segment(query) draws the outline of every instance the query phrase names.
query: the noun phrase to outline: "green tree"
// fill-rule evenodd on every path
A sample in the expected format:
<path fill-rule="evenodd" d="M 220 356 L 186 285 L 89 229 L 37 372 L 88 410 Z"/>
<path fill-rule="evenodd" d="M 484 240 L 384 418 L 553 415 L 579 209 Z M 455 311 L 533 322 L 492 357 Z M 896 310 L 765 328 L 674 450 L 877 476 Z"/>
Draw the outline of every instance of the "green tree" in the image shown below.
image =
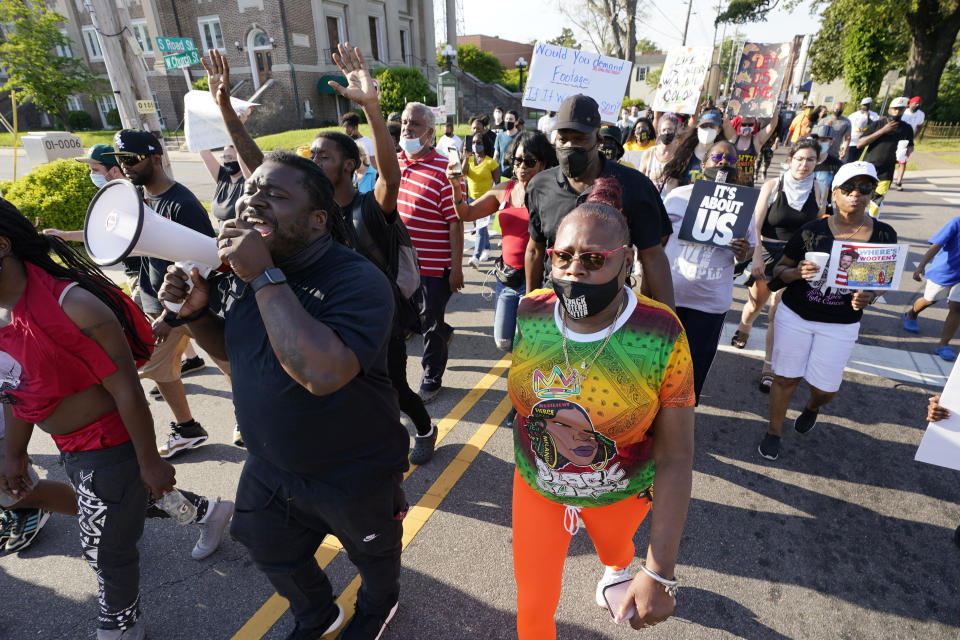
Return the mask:
<path fill-rule="evenodd" d="M 645 17 L 645 11 L 642 5 L 638 8 L 638 0 L 586 0 L 581 3 L 572 3 L 565 0 L 557 0 L 557 6 L 561 13 L 575 26 L 588 36 L 594 51 L 634 62 L 637 45 L 636 29 L 638 21 Z"/>
<path fill-rule="evenodd" d="M 930 106 L 936 98 L 941 77 L 954 51 L 953 46 L 960 28 L 960 0 L 813 0 L 811 11 L 823 11 L 822 26 L 814 52 L 814 77 L 820 81 L 841 77 L 856 94 L 874 92 L 886 71 L 892 68 L 906 68 L 905 94 L 919 96 Z M 725 11 L 718 16 L 717 21 L 741 23 L 763 21 L 780 0 L 732 0 Z M 792 10 L 801 0 L 787 0 L 785 7 Z M 830 72 L 831 63 L 835 71 Z"/>
<path fill-rule="evenodd" d="M 648 53 L 661 51 L 660 46 L 652 40 L 645 38 L 641 38 L 637 43 L 635 49 L 636 53 Z"/>
<path fill-rule="evenodd" d="M 657 68 L 648 72 L 645 77 L 645 82 L 650 88 L 656 89 L 659 83 L 661 76 L 663 67 L 661 66 Z"/>
<path fill-rule="evenodd" d="M 577 42 L 573 32 L 569 27 L 563 27 L 559 36 L 547 41 L 547 44 L 556 45 L 578 50 L 581 49 L 581 44 Z"/>
<path fill-rule="evenodd" d="M 378 78 L 381 86 L 381 109 L 385 114 L 394 111 L 401 112 L 407 102 L 422 101 L 426 97 L 426 102 L 436 104 L 436 94 L 430 90 L 429 84 L 423 74 L 419 69 L 407 67 L 381 67 L 373 71 L 374 76 Z"/>
<path fill-rule="evenodd" d="M 483 82 L 490 83 L 497 83 L 502 80 L 505 69 L 497 57 L 490 53 L 484 51 L 475 45 L 469 44 L 459 44 L 457 48 L 457 64 L 460 69 L 473 75 Z M 445 68 L 446 62 L 441 52 L 446 45 L 440 45 L 437 55 L 437 63 L 441 68 Z"/>
<path fill-rule="evenodd" d="M 23 0 L 0 0 L 0 22 L 3 26 L 0 44 L 0 59 L 8 75 L 8 81 L 0 87 L 0 91 L 22 90 L 25 98 L 32 99 L 37 108 L 56 116 L 63 127 L 68 127 L 68 96 L 95 93 L 99 82 L 80 59 L 59 55 L 57 51 L 73 46 L 72 41 L 58 29 L 66 18 L 50 10 L 40 2 L 27 3 Z"/>

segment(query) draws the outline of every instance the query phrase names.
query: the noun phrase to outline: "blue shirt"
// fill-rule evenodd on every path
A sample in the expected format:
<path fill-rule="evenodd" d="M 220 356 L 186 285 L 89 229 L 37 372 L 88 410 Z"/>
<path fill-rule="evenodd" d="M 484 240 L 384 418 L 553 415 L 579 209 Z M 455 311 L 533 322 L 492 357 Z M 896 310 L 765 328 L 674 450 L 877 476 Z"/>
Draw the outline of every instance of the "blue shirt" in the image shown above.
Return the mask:
<path fill-rule="evenodd" d="M 363 193 L 369 192 L 373 190 L 377 179 L 377 171 L 372 167 L 368 167 L 362 178 L 356 184 L 358 192 Z"/>
<path fill-rule="evenodd" d="M 960 282 L 960 217 L 954 217 L 929 240 L 930 244 L 936 244 L 942 246 L 925 271 L 925 278 L 941 286 L 951 286 Z"/>
<path fill-rule="evenodd" d="M 516 138 L 516 135 L 511 135 L 505 131 L 498 134 L 495 141 L 494 152 L 499 151 L 499 157 L 501 173 L 504 173 L 510 164 L 510 159 L 506 157 L 506 153 L 509 146 Z"/>

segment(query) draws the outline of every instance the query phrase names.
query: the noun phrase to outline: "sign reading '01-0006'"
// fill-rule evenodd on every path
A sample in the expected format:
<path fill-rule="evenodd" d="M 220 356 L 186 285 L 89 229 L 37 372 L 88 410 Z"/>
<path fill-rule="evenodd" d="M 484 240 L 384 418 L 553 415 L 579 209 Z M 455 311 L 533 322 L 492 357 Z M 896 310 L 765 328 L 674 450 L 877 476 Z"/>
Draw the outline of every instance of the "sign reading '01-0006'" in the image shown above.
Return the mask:
<path fill-rule="evenodd" d="M 567 97 L 578 94 L 590 95 L 598 104 L 602 121 L 612 123 L 617 121 L 632 66 L 631 62 L 595 53 L 537 42 L 534 47 L 534 52 L 530 66 L 522 103 L 526 107 L 554 111 L 558 111 L 561 104 Z"/>
<path fill-rule="evenodd" d="M 756 43 L 746 43 L 738 65 L 727 108 L 727 113 L 732 116 L 751 116 L 757 118 L 771 117 L 776 106 L 784 79 L 790 55 L 791 47 L 789 43 L 768 44 Z"/>

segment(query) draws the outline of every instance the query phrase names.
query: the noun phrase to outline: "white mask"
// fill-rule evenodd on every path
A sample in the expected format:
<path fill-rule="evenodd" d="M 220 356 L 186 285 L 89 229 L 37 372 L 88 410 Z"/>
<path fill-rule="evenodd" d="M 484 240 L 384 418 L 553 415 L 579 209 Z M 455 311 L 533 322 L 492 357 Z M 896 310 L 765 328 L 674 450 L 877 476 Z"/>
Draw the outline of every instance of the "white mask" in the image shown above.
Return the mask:
<path fill-rule="evenodd" d="M 89 175 L 92 182 L 98 189 L 102 187 L 107 184 L 108 180 L 105 175 L 94 173 L 90 173 Z"/>
<path fill-rule="evenodd" d="M 411 138 L 401 137 L 400 142 L 401 149 L 409 156 L 417 155 L 422 149 L 423 145 L 419 138 Z"/>
<path fill-rule="evenodd" d="M 704 145 L 712 143 L 716 138 L 718 134 L 717 130 L 711 127 L 701 127 L 697 129 L 697 134 L 699 143 Z"/>

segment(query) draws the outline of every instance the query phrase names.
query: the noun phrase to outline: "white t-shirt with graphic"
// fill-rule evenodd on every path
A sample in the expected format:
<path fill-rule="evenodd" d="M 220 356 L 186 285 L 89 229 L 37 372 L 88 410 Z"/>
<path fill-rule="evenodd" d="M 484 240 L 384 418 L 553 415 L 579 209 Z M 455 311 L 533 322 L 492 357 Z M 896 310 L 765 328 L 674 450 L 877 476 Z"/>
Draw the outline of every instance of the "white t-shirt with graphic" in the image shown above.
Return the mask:
<path fill-rule="evenodd" d="M 852 113 L 847 117 L 851 124 L 850 141 L 850 147 L 855 147 L 857 143 L 871 122 L 877 120 L 879 116 L 876 112 L 870 111 L 866 113 L 858 110 Z"/>
<path fill-rule="evenodd" d="M 672 190 L 664 199 L 664 206 L 672 224 L 674 232 L 670 236 L 664 251 L 670 264 L 676 306 L 698 310 L 707 313 L 724 313 L 730 309 L 732 300 L 735 259 L 733 250 L 677 239 L 694 185 L 686 185 Z M 747 238 L 752 247 L 756 241 L 754 225 L 752 221 L 748 228 Z"/>
<path fill-rule="evenodd" d="M 912 125 L 915 135 L 918 128 L 925 120 L 925 114 L 919 107 L 915 112 L 911 112 L 908 108 L 902 115 L 902 121 Z"/>

